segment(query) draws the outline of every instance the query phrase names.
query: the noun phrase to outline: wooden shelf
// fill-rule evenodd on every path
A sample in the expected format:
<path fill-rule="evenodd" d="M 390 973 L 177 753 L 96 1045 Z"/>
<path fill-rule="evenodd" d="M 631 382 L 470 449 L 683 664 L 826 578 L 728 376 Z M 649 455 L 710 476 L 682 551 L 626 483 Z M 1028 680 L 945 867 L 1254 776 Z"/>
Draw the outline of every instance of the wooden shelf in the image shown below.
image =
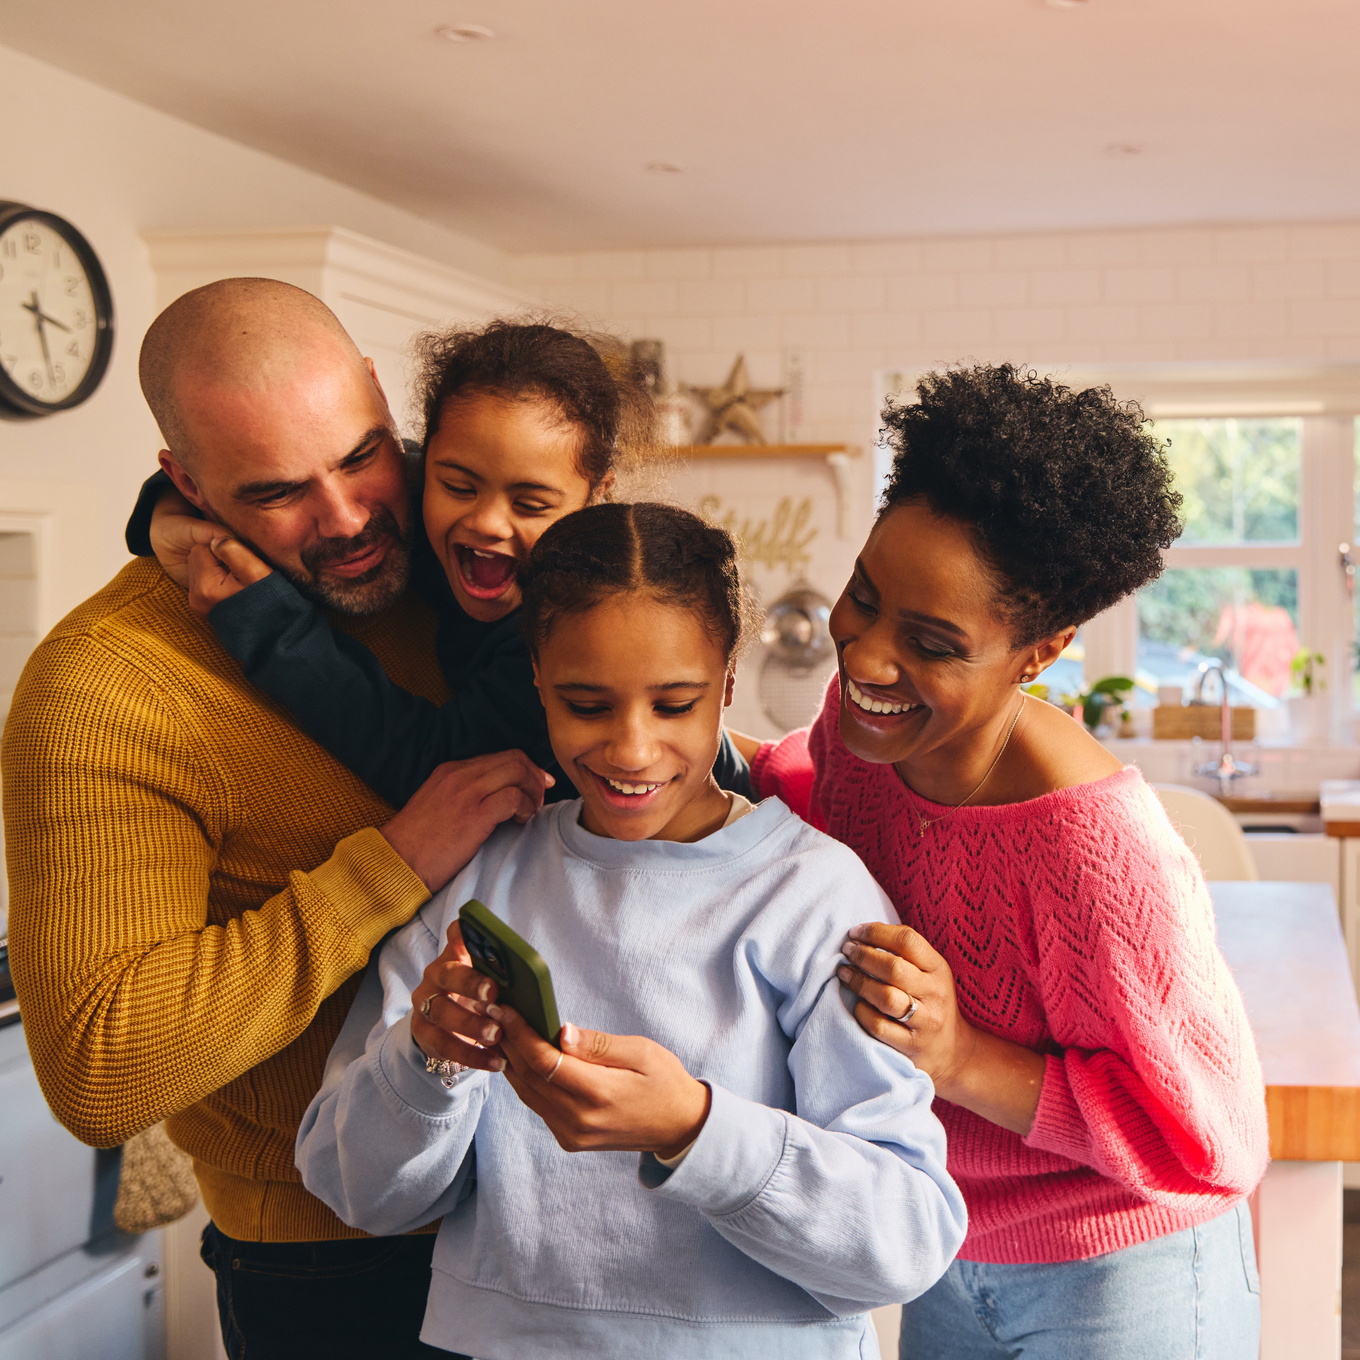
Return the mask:
<path fill-rule="evenodd" d="M 668 455 L 683 458 L 765 458 L 788 457 L 824 457 L 834 454 L 849 452 L 849 447 L 843 443 L 827 443 L 823 444 L 729 444 L 673 446 L 666 451 Z"/>

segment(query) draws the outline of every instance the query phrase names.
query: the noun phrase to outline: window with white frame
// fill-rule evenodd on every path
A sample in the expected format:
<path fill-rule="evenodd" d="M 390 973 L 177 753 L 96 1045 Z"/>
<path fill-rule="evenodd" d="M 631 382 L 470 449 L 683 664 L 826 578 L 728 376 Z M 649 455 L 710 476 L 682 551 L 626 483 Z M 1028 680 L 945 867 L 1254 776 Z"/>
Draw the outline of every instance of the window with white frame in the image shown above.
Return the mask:
<path fill-rule="evenodd" d="M 1233 701 L 1271 709 L 1290 693 L 1290 664 L 1301 648 L 1324 655 L 1322 675 L 1332 702 L 1333 735 L 1349 738 L 1352 709 L 1360 710 L 1360 683 L 1353 642 L 1360 633 L 1360 595 L 1350 592 L 1340 549 L 1360 537 L 1360 365 L 1283 366 L 1185 364 L 1154 368 L 1114 365 L 1098 371 L 1036 362 L 1034 367 L 1077 389 L 1108 383 L 1119 397 L 1138 399 L 1165 441 L 1185 504 L 1186 531 L 1167 552 L 1161 579 L 1083 626 L 1076 645 L 1044 678 L 1063 691 L 1119 673 L 1137 677 L 1136 703 L 1151 706 L 1161 685 L 1191 685 L 1202 661 L 1219 660 L 1228 673 Z M 876 397 L 910 401 L 917 373 L 906 366 L 879 374 Z"/>
<path fill-rule="evenodd" d="M 1296 690 L 1291 664 L 1302 650 L 1322 654 L 1320 676 L 1331 701 L 1333 735 L 1346 737 L 1353 703 L 1356 608 L 1340 553 L 1356 537 L 1357 452 L 1353 415 L 1216 414 L 1196 417 L 1179 415 L 1154 421 L 1154 431 L 1165 440 L 1184 502 L 1185 532 L 1165 554 L 1165 570 L 1158 580 L 1087 626 L 1086 671 L 1093 679 L 1107 673 L 1131 674 L 1139 681 L 1134 703 L 1151 707 L 1161 686 L 1180 685 L 1189 693 L 1203 662 L 1218 660 L 1224 667 L 1234 703 L 1270 710 Z"/>

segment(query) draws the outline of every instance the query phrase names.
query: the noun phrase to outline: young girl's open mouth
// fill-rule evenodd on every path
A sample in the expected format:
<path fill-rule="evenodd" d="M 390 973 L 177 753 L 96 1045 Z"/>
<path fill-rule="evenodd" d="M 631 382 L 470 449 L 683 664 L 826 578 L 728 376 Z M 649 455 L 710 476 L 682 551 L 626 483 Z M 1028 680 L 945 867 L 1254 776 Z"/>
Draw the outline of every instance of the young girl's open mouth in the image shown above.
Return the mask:
<path fill-rule="evenodd" d="M 460 576 L 467 593 L 474 598 L 489 600 L 500 598 L 513 582 L 517 563 L 513 555 L 500 552 L 486 552 L 461 544 L 455 544 L 455 554 Z"/>

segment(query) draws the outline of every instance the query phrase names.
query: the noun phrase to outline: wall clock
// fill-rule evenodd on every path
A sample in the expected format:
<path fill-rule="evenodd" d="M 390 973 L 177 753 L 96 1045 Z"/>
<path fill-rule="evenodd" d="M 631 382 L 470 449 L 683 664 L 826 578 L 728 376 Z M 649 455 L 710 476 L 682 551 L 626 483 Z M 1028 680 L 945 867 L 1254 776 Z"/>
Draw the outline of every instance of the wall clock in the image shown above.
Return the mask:
<path fill-rule="evenodd" d="M 12 419 L 36 418 L 75 407 L 92 395 L 106 371 L 112 348 L 114 328 L 112 300 L 105 274 L 92 248 L 80 232 L 62 217 L 14 202 L 0 201 L 0 416 Z"/>

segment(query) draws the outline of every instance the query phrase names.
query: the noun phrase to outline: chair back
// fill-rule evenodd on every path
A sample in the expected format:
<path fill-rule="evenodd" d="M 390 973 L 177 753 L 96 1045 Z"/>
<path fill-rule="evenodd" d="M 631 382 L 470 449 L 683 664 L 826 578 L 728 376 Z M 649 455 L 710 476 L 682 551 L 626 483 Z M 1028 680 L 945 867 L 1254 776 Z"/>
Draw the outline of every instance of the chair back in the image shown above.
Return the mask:
<path fill-rule="evenodd" d="M 1153 784 L 1153 788 L 1165 808 L 1172 823 L 1198 858 L 1207 880 L 1257 880 L 1259 875 L 1244 833 L 1232 814 L 1216 799 L 1197 789 L 1181 785 Z"/>

